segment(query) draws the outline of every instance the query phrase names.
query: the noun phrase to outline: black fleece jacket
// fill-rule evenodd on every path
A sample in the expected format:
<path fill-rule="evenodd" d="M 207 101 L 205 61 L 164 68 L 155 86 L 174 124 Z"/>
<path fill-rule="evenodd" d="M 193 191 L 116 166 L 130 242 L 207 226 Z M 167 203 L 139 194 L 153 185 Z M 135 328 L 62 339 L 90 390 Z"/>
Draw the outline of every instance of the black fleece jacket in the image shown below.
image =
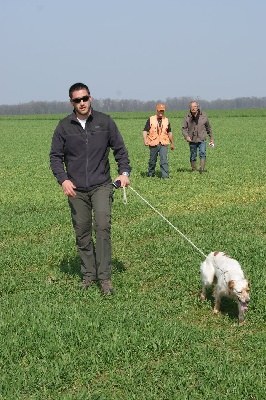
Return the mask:
<path fill-rule="evenodd" d="M 111 148 L 118 166 L 118 174 L 125 172 L 130 173 L 131 169 L 129 162 L 128 153 L 121 135 L 115 123 L 109 115 L 93 110 L 88 118 L 84 130 L 79 122 L 74 112 L 59 122 L 53 135 L 50 156 L 50 167 L 60 186 L 66 180 L 70 180 L 76 186 L 77 190 L 88 191 L 105 184 L 111 183 L 110 168 L 108 157 Z"/>

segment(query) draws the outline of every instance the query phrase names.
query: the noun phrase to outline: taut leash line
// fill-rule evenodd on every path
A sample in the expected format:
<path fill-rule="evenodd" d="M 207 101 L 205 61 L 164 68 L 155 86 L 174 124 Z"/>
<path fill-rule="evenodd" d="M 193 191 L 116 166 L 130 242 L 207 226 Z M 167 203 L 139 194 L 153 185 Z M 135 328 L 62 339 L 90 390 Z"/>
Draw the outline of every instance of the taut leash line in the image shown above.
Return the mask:
<path fill-rule="evenodd" d="M 134 189 L 130 186 L 128 186 L 137 196 L 141 198 L 142 202 L 143 201 L 154 211 L 163 219 L 176 231 L 186 240 L 202 255 L 206 258 L 207 256 L 186 236 L 178 229 L 165 217 L 157 210 L 145 199 Z M 124 201 L 125 205 L 127 203 L 126 194 L 126 190 L 124 187 Z"/>

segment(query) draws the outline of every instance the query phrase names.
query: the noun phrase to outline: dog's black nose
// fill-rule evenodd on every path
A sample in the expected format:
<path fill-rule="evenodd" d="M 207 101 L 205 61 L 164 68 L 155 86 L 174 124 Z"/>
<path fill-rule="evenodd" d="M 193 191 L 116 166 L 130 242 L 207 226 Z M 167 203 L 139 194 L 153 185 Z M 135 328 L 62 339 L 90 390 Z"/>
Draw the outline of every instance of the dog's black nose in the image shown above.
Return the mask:
<path fill-rule="evenodd" d="M 248 299 L 247 298 L 246 303 L 249 303 L 250 301 L 250 299 Z"/>

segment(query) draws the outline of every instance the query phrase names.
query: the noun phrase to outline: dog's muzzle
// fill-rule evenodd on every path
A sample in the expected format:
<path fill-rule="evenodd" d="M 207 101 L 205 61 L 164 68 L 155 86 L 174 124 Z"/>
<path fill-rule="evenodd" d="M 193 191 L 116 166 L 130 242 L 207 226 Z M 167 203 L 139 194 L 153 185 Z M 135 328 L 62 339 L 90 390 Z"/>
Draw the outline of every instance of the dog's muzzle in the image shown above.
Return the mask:
<path fill-rule="evenodd" d="M 250 299 L 245 300 L 247 301 L 241 301 L 239 298 L 240 307 L 241 311 L 243 311 L 247 310 L 248 306 L 248 304 L 250 301 Z"/>

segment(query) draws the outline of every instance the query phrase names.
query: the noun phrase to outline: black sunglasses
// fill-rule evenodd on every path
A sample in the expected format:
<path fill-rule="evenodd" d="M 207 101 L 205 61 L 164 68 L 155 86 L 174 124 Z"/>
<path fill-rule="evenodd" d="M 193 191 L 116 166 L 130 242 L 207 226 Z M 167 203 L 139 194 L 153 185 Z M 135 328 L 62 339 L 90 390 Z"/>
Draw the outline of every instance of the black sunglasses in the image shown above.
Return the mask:
<path fill-rule="evenodd" d="M 89 100 L 89 96 L 87 95 L 85 96 L 84 96 L 81 98 L 76 98 L 72 99 L 73 102 L 77 104 L 81 102 L 81 101 L 86 102 Z"/>

